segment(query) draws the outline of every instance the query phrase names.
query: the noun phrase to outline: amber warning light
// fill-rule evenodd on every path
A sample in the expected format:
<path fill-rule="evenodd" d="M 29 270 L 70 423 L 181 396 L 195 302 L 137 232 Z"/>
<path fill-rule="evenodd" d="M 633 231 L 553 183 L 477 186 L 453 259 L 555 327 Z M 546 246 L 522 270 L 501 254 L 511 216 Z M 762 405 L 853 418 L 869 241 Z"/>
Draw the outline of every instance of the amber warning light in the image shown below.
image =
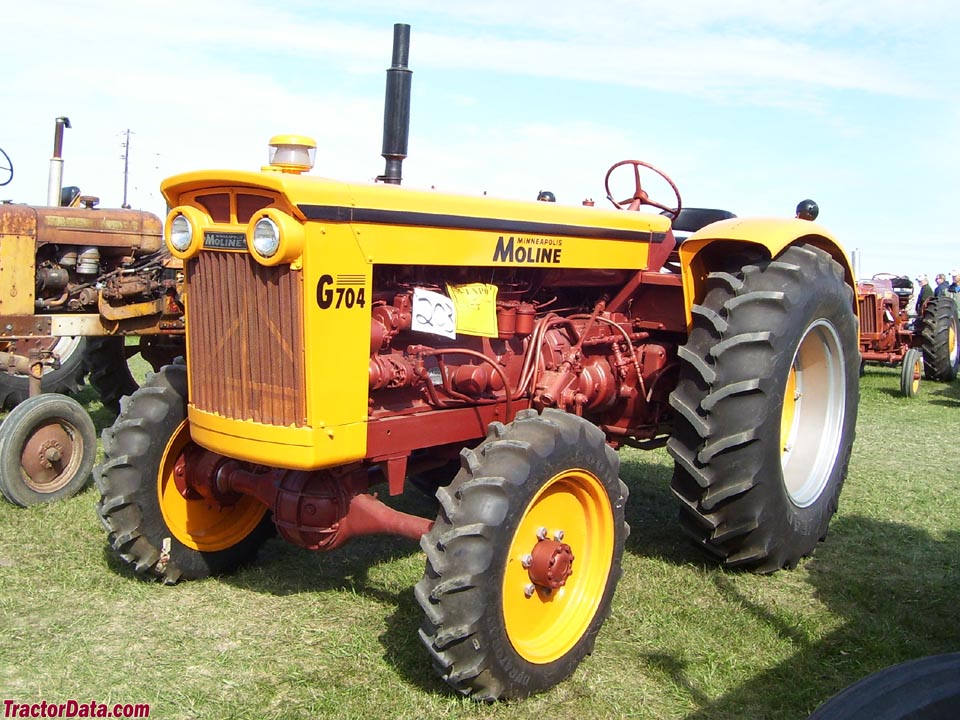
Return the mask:
<path fill-rule="evenodd" d="M 269 166 L 263 169 L 268 170 L 297 174 L 308 171 L 313 168 L 316 150 L 316 141 L 309 137 L 298 135 L 278 135 L 271 138 L 269 142 Z"/>

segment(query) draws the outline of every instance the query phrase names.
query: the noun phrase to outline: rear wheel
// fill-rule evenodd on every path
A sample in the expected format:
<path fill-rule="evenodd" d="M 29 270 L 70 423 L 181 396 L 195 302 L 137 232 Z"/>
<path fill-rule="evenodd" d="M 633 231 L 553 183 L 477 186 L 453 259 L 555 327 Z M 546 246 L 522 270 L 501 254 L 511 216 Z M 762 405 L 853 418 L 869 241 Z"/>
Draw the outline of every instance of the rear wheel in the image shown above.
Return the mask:
<path fill-rule="evenodd" d="M 956 378 L 960 364 L 960 344 L 958 344 L 958 322 L 956 302 L 952 296 L 938 296 L 930 299 L 925 306 L 921 328 L 923 357 L 926 378 L 937 381 L 949 382 Z"/>
<path fill-rule="evenodd" d="M 83 357 L 87 338 L 79 337 L 46 337 L 27 340 L 19 340 L 14 344 L 4 343 L 0 349 L 28 357 L 30 350 L 51 351 L 59 358 L 60 363 L 58 368 L 45 367 L 41 381 L 41 389 L 42 393 L 72 394 L 78 391 L 83 381 Z M 0 406 L 11 409 L 29 397 L 29 378 L 25 376 L 13 375 L 0 370 Z"/>
<path fill-rule="evenodd" d="M 84 362 L 90 384 L 97 390 L 103 405 L 115 414 L 119 413 L 121 397 L 132 394 L 138 388 L 138 384 L 130 372 L 124 337 L 92 337 L 87 339 Z"/>
<path fill-rule="evenodd" d="M 178 489 L 178 476 L 190 470 L 184 465 L 187 452 L 192 444 L 186 414 L 186 370 L 184 365 L 170 365 L 148 379 L 145 384 L 123 403 L 123 408 L 114 425 L 103 432 L 104 462 L 95 469 L 95 479 L 101 494 L 96 510 L 109 534 L 109 542 L 124 561 L 140 573 L 155 576 L 169 583 L 231 572 L 253 557 L 259 547 L 273 532 L 273 525 L 266 507 L 250 496 L 241 496 L 229 504 L 219 504 Z"/>
<path fill-rule="evenodd" d="M 0 491 L 9 501 L 21 506 L 26 506 L 68 498 L 80 491 L 88 482 L 95 458 L 97 446 L 96 430 L 92 421 L 81 405 L 71 398 L 56 394 L 42 394 L 27 399 L 11 411 L 0 427 Z"/>
<path fill-rule="evenodd" d="M 700 546 L 727 564 L 766 573 L 793 566 L 821 541 L 836 510 L 853 443 L 857 409 L 860 360 L 853 292 L 843 279 L 842 269 L 826 252 L 811 246 L 794 246 L 775 260 L 748 265 L 736 272 L 710 273 L 710 288 L 700 304 L 692 306 L 693 326 L 688 342 L 680 349 L 681 379 L 669 402 L 676 412 L 674 434 L 667 446 L 676 463 L 671 488 L 681 502 L 681 524 Z"/>
<path fill-rule="evenodd" d="M 901 368 L 901 393 L 907 397 L 916 397 L 919 391 L 920 382 L 923 374 L 923 358 L 919 349 L 915 348 L 909 348 L 905 353 Z"/>
<path fill-rule="evenodd" d="M 426 615 L 420 634 L 441 676 L 459 692 L 483 700 L 524 697 L 547 689 L 568 677 L 593 647 L 595 637 L 608 614 L 629 529 L 623 518 L 627 491 L 618 477 L 619 459 L 597 427 L 576 416 L 550 409 L 540 416 L 531 410 L 519 413 L 511 425 L 493 424 L 485 442 L 475 451 L 462 451 L 462 469 L 449 487 L 438 490 L 441 509 L 437 521 L 420 543 L 428 556 L 425 576 L 416 587 L 416 596 Z"/>

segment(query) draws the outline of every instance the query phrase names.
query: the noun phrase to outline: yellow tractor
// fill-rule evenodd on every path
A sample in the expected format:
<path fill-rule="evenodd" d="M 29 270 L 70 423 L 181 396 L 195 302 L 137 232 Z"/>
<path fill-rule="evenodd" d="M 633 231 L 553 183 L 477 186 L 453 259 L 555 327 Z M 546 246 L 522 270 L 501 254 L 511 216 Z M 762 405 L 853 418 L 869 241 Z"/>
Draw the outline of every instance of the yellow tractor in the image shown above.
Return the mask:
<path fill-rule="evenodd" d="M 120 558 L 139 572 L 170 583 L 234 571 L 275 531 L 292 543 L 317 551 L 333 550 L 359 534 L 387 533 L 420 541 L 427 567 L 414 592 L 423 614 L 420 638 L 440 676 L 459 692 L 483 700 L 523 697 L 549 688 L 570 675 L 595 643 L 621 573 L 628 489 L 619 477 L 619 447 L 667 447 L 676 464 L 671 486 L 679 504 L 681 526 L 697 544 L 726 566 L 767 573 L 794 566 L 823 539 L 838 502 L 854 440 L 860 367 L 854 282 L 845 250 L 823 226 L 805 220 L 735 218 L 709 224 L 678 244 L 670 220 L 681 212 L 681 197 L 653 199 L 640 181 L 653 167 L 635 159 L 613 164 L 605 179 L 610 209 L 451 195 L 400 187 L 409 102 L 408 26 L 398 24 L 388 79 L 383 153 L 387 168 L 377 184 L 352 184 L 309 175 L 316 145 L 302 135 L 273 137 L 270 164 L 257 171 L 195 171 L 168 178 L 161 186 L 170 207 L 164 235 L 171 252 L 185 263 L 187 361 L 166 367 L 130 397 L 114 425 L 103 433 L 105 460 L 94 471 L 101 497 L 96 509 Z M 400 513 L 368 491 L 381 481 L 392 496 L 429 483 L 440 504 L 436 518 Z"/>

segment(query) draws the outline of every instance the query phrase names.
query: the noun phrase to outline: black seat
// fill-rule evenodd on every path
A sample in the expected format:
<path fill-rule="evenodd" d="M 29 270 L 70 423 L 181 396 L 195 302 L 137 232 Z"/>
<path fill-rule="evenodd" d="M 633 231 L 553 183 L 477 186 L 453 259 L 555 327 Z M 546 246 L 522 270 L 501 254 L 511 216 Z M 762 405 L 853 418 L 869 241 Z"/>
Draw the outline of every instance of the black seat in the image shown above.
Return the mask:
<path fill-rule="evenodd" d="M 679 214 L 672 224 L 673 229 L 675 233 L 691 234 L 714 222 L 737 217 L 734 213 L 725 210 L 701 208 L 682 208 Z"/>

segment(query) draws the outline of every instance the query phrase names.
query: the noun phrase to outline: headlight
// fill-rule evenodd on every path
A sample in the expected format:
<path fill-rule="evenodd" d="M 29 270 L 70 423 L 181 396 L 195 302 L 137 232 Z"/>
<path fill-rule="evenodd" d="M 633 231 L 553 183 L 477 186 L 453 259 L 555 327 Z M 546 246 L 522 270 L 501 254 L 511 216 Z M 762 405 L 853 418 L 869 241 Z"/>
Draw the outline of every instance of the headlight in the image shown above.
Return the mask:
<path fill-rule="evenodd" d="M 184 253 L 189 247 L 193 238 L 193 227 L 187 218 L 182 214 L 176 216 L 171 223 L 170 230 L 170 244 L 177 250 Z"/>
<path fill-rule="evenodd" d="M 194 256 L 202 249 L 205 231 L 209 225 L 209 218 L 202 212 L 196 208 L 188 205 L 182 205 L 171 209 L 166 218 L 164 226 L 165 241 L 169 249 L 174 256 L 184 260 Z"/>
<path fill-rule="evenodd" d="M 268 217 L 262 217 L 255 223 L 253 234 L 253 246 L 257 253 L 264 258 L 270 258 L 274 256 L 280 247 L 280 230 L 276 223 Z"/>
<path fill-rule="evenodd" d="M 256 261 L 265 266 L 274 266 L 299 263 L 302 255 L 305 242 L 305 232 L 303 224 L 288 214 L 277 208 L 267 208 L 258 212 L 251 218 L 246 230 L 247 244 L 251 254 Z"/>

